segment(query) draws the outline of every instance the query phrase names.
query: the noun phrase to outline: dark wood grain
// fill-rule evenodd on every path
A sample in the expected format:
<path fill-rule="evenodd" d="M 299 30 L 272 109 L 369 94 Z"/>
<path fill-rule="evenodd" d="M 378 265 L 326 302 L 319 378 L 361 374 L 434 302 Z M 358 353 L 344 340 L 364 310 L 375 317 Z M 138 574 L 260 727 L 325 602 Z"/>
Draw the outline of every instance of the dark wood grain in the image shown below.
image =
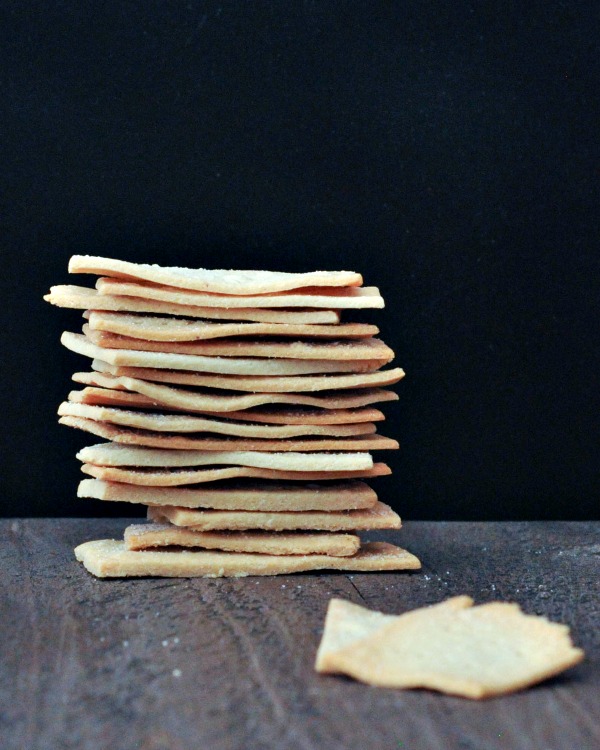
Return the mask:
<path fill-rule="evenodd" d="M 71 749 L 212 750 L 261 748 L 423 750 L 507 750 L 594 750 L 600 746 L 598 601 L 600 557 L 599 523 L 410 523 L 399 533 L 369 535 L 400 542 L 423 559 L 423 571 L 411 574 L 327 574 L 229 580 L 97 580 L 73 560 L 72 547 L 87 539 L 122 535 L 123 520 L 56 520 L 1 521 L 2 594 L 0 604 L 3 655 L 0 678 L 1 746 L 4 750 Z M 318 676 L 312 669 L 328 600 L 335 595 L 394 614 L 460 593 L 470 594 L 479 602 L 497 599 L 518 601 L 527 612 L 543 614 L 572 625 L 574 640 L 589 654 L 585 662 L 559 678 L 517 695 L 477 703 L 428 692 L 374 689 L 341 677 Z"/>

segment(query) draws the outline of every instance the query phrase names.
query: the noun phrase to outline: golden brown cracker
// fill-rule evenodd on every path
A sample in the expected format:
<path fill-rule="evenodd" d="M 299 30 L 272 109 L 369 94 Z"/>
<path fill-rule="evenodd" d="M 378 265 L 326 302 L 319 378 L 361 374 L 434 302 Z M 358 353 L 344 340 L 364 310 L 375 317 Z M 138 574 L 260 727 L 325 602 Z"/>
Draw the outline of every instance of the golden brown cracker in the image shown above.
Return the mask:
<path fill-rule="evenodd" d="M 344 271 L 318 271 L 306 273 L 291 273 L 257 270 L 237 270 L 165 267 L 154 264 L 144 264 L 103 257 L 74 255 L 70 258 L 68 269 L 70 273 L 86 273 L 115 278 L 135 279 L 182 289 L 198 290 L 212 294 L 240 295 L 264 294 L 308 287 L 352 287 L 362 285 L 362 277 L 359 273 Z"/>
<path fill-rule="evenodd" d="M 236 296 L 223 294 L 208 294 L 196 291 L 179 289 L 164 285 L 122 280 L 111 278 L 99 278 L 95 284 L 101 295 L 129 296 L 191 306 L 208 307 L 212 306 L 228 309 L 233 309 L 238 307 L 267 309 L 276 308 L 294 309 L 299 308 L 346 309 L 380 309 L 384 307 L 384 301 L 376 287 L 332 288 L 306 288 L 299 290 L 269 294 Z"/>
<path fill-rule="evenodd" d="M 155 449 L 140 447 L 132 447 L 110 442 L 83 447 L 76 455 L 81 462 L 103 466 L 161 467 L 194 467 L 214 465 L 243 466 L 295 471 L 336 471 L 370 469 L 373 465 L 373 459 L 369 453 L 321 453 L 238 451 L 218 452 L 214 451 L 174 450 Z"/>
<path fill-rule="evenodd" d="M 394 450 L 399 448 L 398 441 L 377 434 L 353 436 L 345 438 L 308 437 L 291 439 L 253 439 L 222 436 L 206 436 L 199 437 L 173 434 L 126 427 L 92 419 L 72 416 L 62 416 L 59 420 L 60 424 L 83 430 L 97 436 L 123 444 L 172 449 L 216 451 L 237 450 L 276 451 L 349 451 Z"/>
<path fill-rule="evenodd" d="M 303 407 L 299 405 L 295 408 L 269 404 L 238 411 L 229 411 L 193 408 L 184 405 L 166 404 L 139 394 L 102 388 L 87 388 L 80 391 L 71 391 L 68 395 L 68 402 L 100 406 L 122 406 L 126 408 L 159 409 L 169 412 L 182 412 L 198 415 L 219 417 L 233 420 L 274 424 L 347 424 L 385 420 L 384 414 L 378 409 L 365 407 L 361 408 L 323 410 Z"/>
<path fill-rule="evenodd" d="M 164 301 L 125 296 L 101 295 L 97 290 L 73 285 L 51 286 L 50 293 L 44 296 L 44 300 L 59 307 L 87 310 L 160 314 L 219 320 L 230 320 L 290 324 L 337 324 L 340 320 L 339 312 L 331 310 L 305 310 L 301 309 L 291 310 L 244 308 L 225 309 L 216 307 L 202 307 L 191 305 L 181 305 Z"/>
<path fill-rule="evenodd" d="M 343 480 L 326 484 L 312 483 L 289 483 L 267 480 L 259 481 L 229 482 L 217 487 L 195 488 L 147 487 L 85 478 L 78 485 L 78 496 L 110 501 L 137 503 L 146 505 L 175 506 L 190 508 L 209 508 L 223 510 L 280 511 L 299 511 L 312 510 L 329 511 L 350 510 L 373 507 L 377 501 L 377 495 L 367 484 L 358 480 Z"/>
<path fill-rule="evenodd" d="M 306 338 L 329 338 L 333 339 L 364 338 L 375 336 L 380 330 L 374 325 L 355 323 L 348 323 L 333 325 L 289 324 L 252 322 L 238 322 L 218 323 L 169 317 L 147 316 L 110 312 L 91 311 L 87 317 L 90 329 L 132 338 L 161 342 L 190 342 L 231 337 L 264 336 Z"/>
<path fill-rule="evenodd" d="M 373 338 L 317 341 L 258 339 L 246 338 L 236 339 L 232 338 L 182 342 L 145 340 L 111 333 L 101 330 L 92 330 L 86 323 L 83 327 L 83 332 L 92 343 L 103 348 L 202 356 L 211 357 L 230 357 L 237 358 L 252 357 L 270 359 L 342 361 L 376 360 L 386 364 L 394 358 L 394 353 L 381 339 Z"/>
<path fill-rule="evenodd" d="M 289 359 L 243 358 L 192 355 L 149 351 L 105 348 L 95 345 L 84 335 L 65 331 L 61 337 L 61 343 L 68 349 L 85 356 L 119 366 L 148 367 L 160 369 L 187 370 L 195 372 L 252 375 L 293 375 L 335 372 L 367 372 L 376 370 L 385 363 L 381 360 L 311 360 Z"/>
<path fill-rule="evenodd" d="M 426 688 L 475 699 L 514 692 L 553 676 L 581 661 L 584 652 L 572 646 L 568 627 L 550 622 L 544 617 L 525 615 L 516 604 L 496 602 L 473 607 L 469 597 L 458 597 L 458 606 L 439 605 L 412 611 L 395 618 L 373 633 L 353 642 L 330 655 L 328 671 L 339 671 L 373 685 L 404 688 Z"/>
<path fill-rule="evenodd" d="M 375 463 L 371 469 L 339 471 L 299 471 L 279 470 L 246 466 L 229 466 L 205 469 L 180 468 L 154 469 L 149 468 L 101 466 L 84 463 L 81 468 L 83 472 L 100 480 L 150 487 L 172 487 L 212 482 L 228 479 L 248 478 L 272 480 L 293 480 L 309 482 L 346 479 L 373 478 L 390 474 L 392 470 L 384 463 Z"/>
<path fill-rule="evenodd" d="M 365 544 L 356 555 L 349 557 L 336 557 L 325 555 L 307 555 L 279 556 L 259 554 L 209 551 L 205 550 L 157 551 L 131 551 L 126 549 L 124 542 L 112 540 L 97 540 L 79 545 L 75 550 L 76 558 L 83 563 L 87 570 L 98 577 L 159 576 L 170 577 L 242 577 L 250 575 L 273 575 L 323 569 L 354 571 L 374 571 L 415 570 L 420 567 L 420 562 L 414 555 L 394 545 L 383 543 Z"/>
<path fill-rule="evenodd" d="M 174 506 L 148 507 L 148 518 L 158 522 L 169 522 L 177 526 L 189 527 L 193 530 L 243 530 L 260 529 L 270 531 L 311 530 L 334 531 L 350 531 L 401 528 L 401 519 L 389 506 L 377 501 L 371 508 L 342 511 L 281 511 L 277 512 L 191 509 Z"/>
<path fill-rule="evenodd" d="M 369 422 L 353 424 L 320 424 L 314 425 L 308 424 L 288 425 L 253 423 L 240 423 L 212 417 L 204 417 L 179 414 L 139 412 L 113 407 L 94 406 L 80 403 L 64 402 L 59 405 L 58 412 L 59 416 L 76 416 L 126 426 L 161 432 L 177 432 L 190 433 L 207 432 L 240 437 L 261 438 L 285 438 L 306 435 L 348 436 L 374 433 L 376 429 L 375 424 Z"/>
<path fill-rule="evenodd" d="M 325 554 L 337 557 L 344 557 L 356 554 L 360 546 L 359 536 L 348 534 L 297 532 L 293 533 L 256 531 L 252 532 L 199 532 L 167 524 L 135 524 L 127 527 L 124 533 L 124 541 L 127 549 L 134 550 L 171 546 L 211 549 L 226 551 L 276 555 L 294 555 Z"/>
<path fill-rule="evenodd" d="M 142 406 L 161 404 L 180 410 L 222 412 L 239 411 L 268 404 L 289 404 L 310 406 L 325 409 L 345 409 L 362 407 L 377 403 L 398 400 L 397 396 L 394 392 L 377 388 L 369 388 L 329 393 L 312 396 L 300 393 L 216 393 L 212 390 L 198 392 L 128 377 L 118 377 L 108 374 L 93 372 L 77 372 L 72 376 L 75 381 L 89 386 L 78 399 L 70 398 L 70 400 L 80 400 L 84 403 L 105 403 L 89 399 L 96 398 L 120 398 L 120 403 L 135 402 L 121 396 L 116 396 L 114 391 L 125 392 L 136 395 L 135 403 Z"/>
<path fill-rule="evenodd" d="M 127 377 L 156 382 L 239 391 L 283 393 L 314 391 L 332 391 L 340 389 L 358 389 L 395 384 L 406 375 L 400 367 L 389 370 L 352 374 L 332 375 L 270 376 L 254 376 L 205 374 L 165 369 L 116 366 L 95 358 L 91 364 L 95 371 L 117 377 Z"/>

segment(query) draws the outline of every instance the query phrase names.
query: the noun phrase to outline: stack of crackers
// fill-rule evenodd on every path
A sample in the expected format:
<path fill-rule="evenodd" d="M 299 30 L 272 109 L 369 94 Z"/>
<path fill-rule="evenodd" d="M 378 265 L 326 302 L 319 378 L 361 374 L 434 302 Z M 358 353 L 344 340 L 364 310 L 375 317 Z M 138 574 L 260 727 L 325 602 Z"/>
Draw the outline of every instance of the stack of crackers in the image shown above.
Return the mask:
<path fill-rule="evenodd" d="M 400 528 L 400 518 L 364 480 L 391 473 L 385 462 L 374 462 L 371 452 L 398 448 L 396 441 L 378 434 L 376 425 L 385 417 L 376 405 L 398 398 L 387 387 L 404 377 L 401 368 L 386 367 L 395 355 L 378 337 L 375 325 L 341 321 L 341 311 L 385 306 L 377 288 L 362 286 L 362 276 L 353 272 L 290 273 L 191 269 L 139 264 L 99 257 L 73 256 L 69 271 L 99 275 L 95 289 L 76 286 L 54 286 L 45 299 L 55 305 L 84 310 L 83 333 L 64 332 L 61 341 L 67 348 L 91 359 L 91 370 L 72 375 L 83 388 L 72 391 L 59 408 L 60 423 L 83 430 L 109 441 L 81 449 L 82 471 L 89 476 L 80 483 L 78 496 L 146 505 L 151 523 L 128 526 L 122 541 L 102 540 L 79 545 L 75 555 L 97 576 L 235 576 L 284 573 L 325 568 L 351 571 L 417 569 L 420 561 L 405 550 L 387 543 L 361 543 L 358 530 Z"/>

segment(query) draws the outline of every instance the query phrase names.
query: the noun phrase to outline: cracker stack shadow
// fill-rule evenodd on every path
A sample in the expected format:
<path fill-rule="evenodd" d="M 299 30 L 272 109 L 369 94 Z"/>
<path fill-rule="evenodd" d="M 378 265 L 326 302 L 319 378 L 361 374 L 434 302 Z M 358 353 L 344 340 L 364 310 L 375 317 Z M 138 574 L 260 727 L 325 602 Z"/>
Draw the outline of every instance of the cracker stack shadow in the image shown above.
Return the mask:
<path fill-rule="evenodd" d="M 87 478 L 79 484 L 79 497 L 147 505 L 149 523 L 127 527 L 123 541 L 103 540 L 81 544 L 74 553 L 96 576 L 227 576 L 268 575 L 320 569 L 363 571 L 419 569 L 419 560 L 404 549 L 385 543 L 361 543 L 358 530 L 401 528 L 399 515 L 380 501 L 365 480 L 391 473 L 386 463 L 374 461 L 370 451 L 397 449 L 397 441 L 377 434 L 377 423 L 385 418 L 377 406 L 398 397 L 387 388 L 405 376 L 400 368 L 387 367 L 395 353 L 377 337 L 377 326 L 341 321 L 341 311 L 385 306 L 377 288 L 362 286 L 362 276 L 352 272 L 289 273 L 166 268 L 95 257 L 73 256 L 68 270 L 99 275 L 95 289 L 73 286 L 54 286 L 45 299 L 55 305 L 85 310 L 82 334 L 64 332 L 61 341 L 66 347 L 91 359 L 91 371 L 74 373 L 73 380 L 85 387 L 71 392 L 59 408 L 60 423 L 83 430 L 109 441 L 84 448 L 78 455 Z"/>

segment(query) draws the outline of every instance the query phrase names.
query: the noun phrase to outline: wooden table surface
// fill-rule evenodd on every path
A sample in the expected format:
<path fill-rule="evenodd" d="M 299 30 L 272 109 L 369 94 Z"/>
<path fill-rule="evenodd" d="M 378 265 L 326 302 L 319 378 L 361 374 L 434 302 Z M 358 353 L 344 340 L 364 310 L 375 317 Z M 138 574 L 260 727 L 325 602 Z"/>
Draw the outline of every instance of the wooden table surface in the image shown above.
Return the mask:
<path fill-rule="evenodd" d="M 600 557 L 599 523 L 408 523 L 400 532 L 369 535 L 398 542 L 418 555 L 424 563 L 422 572 L 406 574 L 308 574 L 266 578 L 97 580 L 73 559 L 72 548 L 86 539 L 121 536 L 125 520 L 36 519 L 0 521 L 2 669 L 0 675 L 0 748 L 7 749 L 205 750 L 271 748 L 275 749 L 480 750 L 596 750 L 600 747 L 599 640 L 598 617 Z M 586 650 L 587 660 L 564 675 L 520 694 L 479 702 L 422 691 L 397 691 L 369 687 L 342 677 L 316 675 L 313 664 L 329 599 L 335 595 L 391 614 L 433 603 L 455 594 L 470 594 L 479 603 L 495 599 L 518 601 L 527 612 L 542 614 L 571 626 L 575 643 Z"/>

